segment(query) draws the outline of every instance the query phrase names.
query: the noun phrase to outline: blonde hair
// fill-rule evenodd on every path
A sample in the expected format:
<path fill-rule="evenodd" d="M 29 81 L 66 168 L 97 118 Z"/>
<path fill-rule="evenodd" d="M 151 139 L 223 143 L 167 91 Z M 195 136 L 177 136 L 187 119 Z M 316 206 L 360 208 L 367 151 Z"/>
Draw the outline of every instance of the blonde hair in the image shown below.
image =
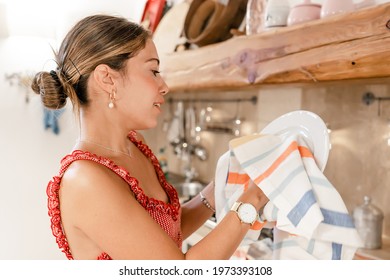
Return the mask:
<path fill-rule="evenodd" d="M 44 106 L 50 109 L 59 109 L 65 106 L 69 97 L 77 113 L 79 111 L 79 107 L 88 105 L 87 81 L 90 74 L 99 64 L 105 64 L 115 70 L 119 71 L 124 69 L 125 63 L 128 59 L 134 56 L 145 47 L 146 41 L 151 37 L 151 33 L 138 24 L 131 22 L 124 18 L 106 15 L 93 15 L 85 18 L 78 22 L 68 33 L 62 42 L 58 52 L 54 52 L 57 69 L 53 70 L 49 72 L 45 71 L 38 72 L 33 79 L 31 86 L 34 92 L 40 95 Z"/>

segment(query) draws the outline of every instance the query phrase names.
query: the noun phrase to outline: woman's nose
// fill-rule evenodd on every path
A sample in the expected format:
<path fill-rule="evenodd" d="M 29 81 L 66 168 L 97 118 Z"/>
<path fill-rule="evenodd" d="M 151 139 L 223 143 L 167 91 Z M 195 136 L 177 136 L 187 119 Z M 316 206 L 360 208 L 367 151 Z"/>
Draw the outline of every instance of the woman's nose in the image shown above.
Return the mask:
<path fill-rule="evenodd" d="M 169 89 L 165 81 L 163 79 L 163 84 L 161 88 L 160 92 L 162 95 L 166 95 L 169 91 Z"/>

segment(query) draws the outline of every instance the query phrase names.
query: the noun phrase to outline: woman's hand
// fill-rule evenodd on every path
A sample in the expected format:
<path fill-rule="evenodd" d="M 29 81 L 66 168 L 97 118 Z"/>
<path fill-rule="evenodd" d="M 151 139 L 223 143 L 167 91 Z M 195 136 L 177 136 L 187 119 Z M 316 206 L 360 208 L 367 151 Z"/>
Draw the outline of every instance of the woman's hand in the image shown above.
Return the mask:
<path fill-rule="evenodd" d="M 257 210 L 261 209 L 263 207 L 267 204 L 269 200 L 267 196 L 264 193 L 259 186 L 258 186 L 250 179 L 248 183 L 248 187 L 247 188 L 240 197 L 239 200 L 243 202 L 248 202 L 254 205 Z"/>

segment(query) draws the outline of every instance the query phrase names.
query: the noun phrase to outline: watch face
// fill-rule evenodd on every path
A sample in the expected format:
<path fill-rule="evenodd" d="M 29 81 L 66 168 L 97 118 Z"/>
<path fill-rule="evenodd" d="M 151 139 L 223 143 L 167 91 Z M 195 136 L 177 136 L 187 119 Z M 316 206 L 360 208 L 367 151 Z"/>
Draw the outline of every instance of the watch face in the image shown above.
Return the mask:
<path fill-rule="evenodd" d="M 248 203 L 243 203 L 239 208 L 237 212 L 238 212 L 240 218 L 244 223 L 248 223 L 250 224 L 254 222 L 257 218 L 257 212 L 254 206 Z"/>

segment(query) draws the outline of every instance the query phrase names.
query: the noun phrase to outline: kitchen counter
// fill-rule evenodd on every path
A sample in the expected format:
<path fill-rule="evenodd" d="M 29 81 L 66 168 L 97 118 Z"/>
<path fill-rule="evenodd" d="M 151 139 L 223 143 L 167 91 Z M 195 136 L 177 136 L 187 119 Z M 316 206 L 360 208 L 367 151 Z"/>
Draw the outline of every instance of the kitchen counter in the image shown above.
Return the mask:
<path fill-rule="evenodd" d="M 382 249 L 358 249 L 355 255 L 354 260 L 390 260 L 390 237 L 383 237 L 382 244 Z M 212 230 L 215 226 L 215 222 L 207 221 L 199 230 L 194 233 L 185 241 L 183 246 L 184 252 L 192 246 L 198 242 Z M 240 250 L 240 248 L 236 251 L 242 255 L 242 251 L 248 251 L 246 250 Z M 246 256 L 247 259 L 255 259 L 250 256 Z"/>
<path fill-rule="evenodd" d="M 355 259 L 360 260 L 390 260 L 390 237 L 383 237 L 382 242 L 382 248 L 380 249 L 362 249 L 364 248 L 358 249 L 358 250 L 355 255 Z"/>

